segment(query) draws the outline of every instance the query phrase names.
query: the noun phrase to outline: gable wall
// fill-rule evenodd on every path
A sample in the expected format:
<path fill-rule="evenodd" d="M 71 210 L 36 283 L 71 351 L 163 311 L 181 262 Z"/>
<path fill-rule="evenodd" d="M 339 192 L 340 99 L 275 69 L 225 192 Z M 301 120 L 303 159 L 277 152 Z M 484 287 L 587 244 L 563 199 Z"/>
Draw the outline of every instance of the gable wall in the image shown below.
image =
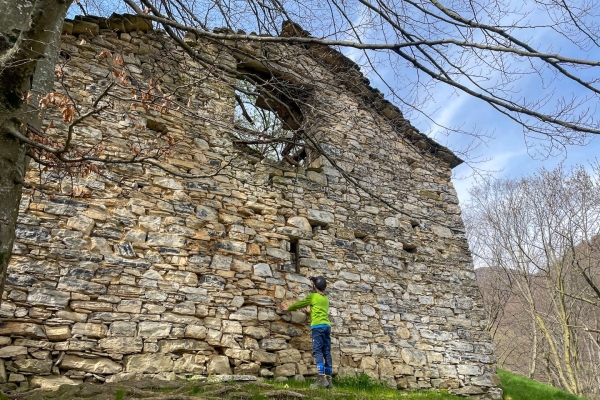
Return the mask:
<path fill-rule="evenodd" d="M 104 154 L 119 155 L 133 144 L 155 139 L 157 131 L 142 128 L 148 119 L 164 124 L 177 141 L 168 156 L 169 163 L 205 178 L 188 179 L 170 175 L 154 166 L 112 165 L 103 172 L 72 181 L 32 165 L 27 176 L 34 189 L 24 194 L 15 248 L 1 307 L 0 349 L 8 375 L 18 380 L 61 375 L 75 382 L 98 379 L 118 380 L 146 374 L 179 375 L 238 374 L 290 376 L 315 374 L 307 317 L 302 311 L 284 315 L 276 310 L 281 301 L 289 302 L 309 292 L 308 275 L 324 275 L 329 281 L 335 371 L 343 375 L 363 372 L 401 388 L 448 388 L 460 393 L 491 396 L 497 393 L 493 351 L 484 324 L 485 319 L 448 164 L 420 150 L 398 136 L 398 129 L 412 129 L 406 120 L 395 127 L 338 84 L 332 83 L 313 90 L 312 111 L 305 114 L 310 131 L 328 157 L 317 157 L 307 169 L 273 164 L 237 151 L 229 137 L 235 103 L 231 76 L 194 63 L 162 35 L 131 32 L 129 37 L 105 32 L 96 38 L 64 36 L 62 49 L 70 54 L 62 79 L 74 100 L 88 104 L 105 89 L 116 67 L 100 55 L 104 49 L 123 55 L 128 79 L 148 84 L 150 76 L 158 78 L 167 92 L 175 90 L 186 107 L 164 113 L 138 106 L 129 87 L 116 87 L 106 99 L 112 107 L 82 122 L 74 131 L 92 149 L 102 147 Z M 225 49 L 199 43 L 206 55 L 236 69 L 236 59 Z M 298 239 L 300 274 L 294 272 L 289 241 Z M 330 73 L 316 62 L 310 72 L 331 83 Z M 343 173 L 360 178 L 361 190 L 344 178 Z M 64 124 L 54 115 L 55 133 L 64 132 Z M 65 197 L 74 188 L 80 197 Z M 56 91 L 65 91 L 57 80 Z"/>

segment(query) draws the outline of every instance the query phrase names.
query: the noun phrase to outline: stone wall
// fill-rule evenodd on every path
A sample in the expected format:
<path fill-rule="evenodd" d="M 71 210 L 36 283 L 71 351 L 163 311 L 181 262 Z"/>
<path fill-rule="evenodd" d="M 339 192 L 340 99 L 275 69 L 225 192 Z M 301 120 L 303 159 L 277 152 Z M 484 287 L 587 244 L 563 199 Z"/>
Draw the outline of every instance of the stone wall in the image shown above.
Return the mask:
<path fill-rule="evenodd" d="M 168 164 L 197 178 L 176 177 L 153 165 L 118 164 L 73 180 L 32 163 L 27 176 L 32 188 L 24 194 L 14 253 L 2 299 L 0 333 L 0 380 L 24 386 L 46 382 L 116 381 L 150 374 L 165 377 L 219 374 L 244 374 L 265 376 L 315 375 L 307 315 L 301 311 L 285 314 L 278 311 L 280 302 L 290 302 L 310 292 L 307 275 L 323 275 L 328 279 L 334 355 L 334 373 L 350 375 L 363 372 L 399 388 L 448 388 L 453 392 L 482 397 L 498 396 L 495 362 L 455 192 L 450 181 L 451 167 L 460 162 L 448 151 L 420 134 L 355 71 L 352 79 L 336 79 L 336 66 L 347 62 L 341 55 L 318 48 L 302 54 L 295 46 L 270 46 L 281 63 L 268 68 L 298 85 L 292 62 L 309 72 L 311 91 L 304 119 L 323 152 L 303 168 L 250 156 L 232 144 L 235 70 L 265 68 L 233 48 L 186 39 L 186 43 L 227 68 L 212 71 L 210 62 L 193 61 L 163 34 L 143 27 L 90 18 L 67 24 L 56 92 L 66 92 L 78 103 L 88 104 L 108 86 L 116 69 L 126 71 L 127 80 L 148 85 L 155 78 L 186 107 L 141 108 L 135 92 L 125 84 L 115 86 L 103 112 L 85 120 L 75 128 L 76 139 L 115 156 L 134 143 L 146 143 L 165 130 L 177 140 L 168 154 Z M 66 123 L 50 112 L 45 127 L 63 135 Z M 122 56 L 124 67 L 106 55 L 105 50 Z M 263 52 L 259 46 L 247 46 L 246 51 Z"/>

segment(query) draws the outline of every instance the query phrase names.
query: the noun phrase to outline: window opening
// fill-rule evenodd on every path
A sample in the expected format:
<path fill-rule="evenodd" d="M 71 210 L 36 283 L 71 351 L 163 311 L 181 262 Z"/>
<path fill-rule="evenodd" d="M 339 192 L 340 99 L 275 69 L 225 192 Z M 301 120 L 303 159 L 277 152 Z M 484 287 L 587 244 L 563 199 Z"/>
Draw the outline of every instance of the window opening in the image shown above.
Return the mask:
<path fill-rule="evenodd" d="M 297 239 L 290 241 L 290 243 L 291 262 L 294 272 L 299 273 L 300 273 L 300 262 L 299 244 Z"/>
<path fill-rule="evenodd" d="M 283 263 L 280 268 L 283 271 L 291 272 L 296 273 L 300 273 L 300 255 L 298 239 L 291 239 L 287 244 L 287 249 L 290 254 L 289 262 Z"/>
<path fill-rule="evenodd" d="M 297 103 L 307 96 L 300 90 L 296 90 L 293 85 L 272 77 L 268 79 L 259 78 L 260 84 L 253 81 L 241 79 L 237 80 L 235 94 L 236 105 L 234 116 L 234 129 L 233 136 L 238 146 L 261 158 L 266 158 L 276 161 L 285 161 L 296 166 L 303 166 L 307 159 L 307 146 L 302 128 L 302 113 Z"/>

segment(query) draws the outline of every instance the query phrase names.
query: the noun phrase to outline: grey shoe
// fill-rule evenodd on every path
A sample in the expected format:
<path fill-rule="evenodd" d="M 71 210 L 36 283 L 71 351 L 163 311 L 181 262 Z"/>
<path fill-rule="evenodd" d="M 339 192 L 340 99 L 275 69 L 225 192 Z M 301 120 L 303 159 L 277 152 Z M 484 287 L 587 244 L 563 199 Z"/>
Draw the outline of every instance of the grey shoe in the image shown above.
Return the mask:
<path fill-rule="evenodd" d="M 334 387 L 332 383 L 332 377 L 330 375 L 326 375 L 327 387 L 329 389 L 333 389 Z"/>
<path fill-rule="evenodd" d="M 323 388 L 327 388 L 329 384 L 327 379 L 325 375 L 319 374 L 318 378 L 316 379 L 314 383 L 310 385 L 310 388 L 313 389 Z"/>

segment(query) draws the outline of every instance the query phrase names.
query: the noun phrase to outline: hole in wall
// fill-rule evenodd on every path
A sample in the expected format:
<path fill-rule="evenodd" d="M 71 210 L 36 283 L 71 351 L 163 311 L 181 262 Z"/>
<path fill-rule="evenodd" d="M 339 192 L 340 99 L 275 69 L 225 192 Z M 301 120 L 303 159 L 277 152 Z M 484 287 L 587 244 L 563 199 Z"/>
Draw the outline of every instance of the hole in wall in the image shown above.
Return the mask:
<path fill-rule="evenodd" d="M 402 243 L 403 250 L 409 253 L 416 253 L 417 251 L 417 246 L 409 243 Z"/>
<path fill-rule="evenodd" d="M 290 241 L 290 243 L 291 263 L 294 270 L 293 272 L 300 273 L 300 265 L 299 263 L 300 259 L 299 246 L 298 239 L 294 239 Z"/>
<path fill-rule="evenodd" d="M 304 118 L 300 107 L 308 97 L 308 92 L 304 89 L 285 80 L 261 72 L 244 70 L 244 79 L 237 79 L 235 86 L 234 130 L 232 136 L 237 147 L 250 149 L 257 156 L 278 161 L 284 161 L 295 166 L 306 166 L 309 162 L 309 153 L 308 146 L 304 139 L 305 134 L 302 129 Z"/>

